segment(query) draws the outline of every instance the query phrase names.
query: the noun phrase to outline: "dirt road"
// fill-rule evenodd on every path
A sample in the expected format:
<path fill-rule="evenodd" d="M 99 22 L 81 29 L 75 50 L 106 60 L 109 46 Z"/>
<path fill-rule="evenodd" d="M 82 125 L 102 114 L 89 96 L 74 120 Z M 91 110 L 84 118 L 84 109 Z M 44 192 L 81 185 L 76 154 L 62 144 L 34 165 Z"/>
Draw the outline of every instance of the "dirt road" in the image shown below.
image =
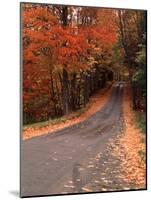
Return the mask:
<path fill-rule="evenodd" d="M 111 143 L 116 142 L 116 138 L 122 133 L 123 127 L 122 105 L 123 87 L 123 83 L 116 83 L 113 87 L 113 91 L 109 100 L 103 108 L 83 122 L 61 130 L 54 133 L 33 138 L 22 142 L 21 147 L 21 183 L 22 187 L 21 192 L 22 196 L 50 195 L 57 194 L 70 193 L 93 192 L 118 190 L 129 189 L 129 186 L 120 178 L 121 174 L 120 169 L 120 160 L 111 154 L 112 148 Z"/>

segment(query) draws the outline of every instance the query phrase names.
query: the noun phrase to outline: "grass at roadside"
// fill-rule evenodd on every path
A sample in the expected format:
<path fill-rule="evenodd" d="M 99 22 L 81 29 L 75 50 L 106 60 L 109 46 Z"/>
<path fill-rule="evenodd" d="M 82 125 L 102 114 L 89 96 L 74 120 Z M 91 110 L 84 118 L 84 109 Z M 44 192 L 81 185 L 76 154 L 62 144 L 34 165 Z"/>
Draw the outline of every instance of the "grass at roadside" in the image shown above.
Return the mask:
<path fill-rule="evenodd" d="M 139 112 L 135 112 L 136 119 L 136 123 L 137 127 L 142 131 L 139 131 L 143 134 L 142 137 L 141 141 L 144 145 L 146 142 L 146 113 Z M 146 149 L 143 149 L 138 152 L 138 153 L 143 161 L 146 162 Z"/>
<path fill-rule="evenodd" d="M 90 105 L 88 105 L 84 108 L 82 108 L 73 113 L 72 113 L 67 116 L 63 116 L 59 118 L 53 119 L 51 119 L 47 121 L 34 123 L 35 124 L 30 124 L 23 126 L 23 130 L 25 130 L 29 128 L 40 128 L 45 127 L 49 125 L 54 125 L 62 123 L 64 123 L 68 120 L 70 120 L 78 117 L 83 113 L 87 111 L 89 109 Z"/>

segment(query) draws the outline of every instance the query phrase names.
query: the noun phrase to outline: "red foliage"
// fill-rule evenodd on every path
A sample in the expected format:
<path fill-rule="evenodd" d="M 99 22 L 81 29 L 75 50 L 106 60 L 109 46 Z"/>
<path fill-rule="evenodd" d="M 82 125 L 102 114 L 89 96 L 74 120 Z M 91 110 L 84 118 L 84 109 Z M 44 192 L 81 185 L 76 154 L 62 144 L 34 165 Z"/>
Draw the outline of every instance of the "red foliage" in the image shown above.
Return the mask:
<path fill-rule="evenodd" d="M 116 42 L 116 31 L 115 26 L 109 26 L 106 20 L 100 25 L 99 23 L 94 25 L 88 26 L 71 26 L 63 27 L 58 18 L 53 12 L 53 11 L 46 6 L 27 6 L 28 4 L 23 6 L 22 24 L 23 28 L 22 32 L 23 44 L 23 95 L 24 111 L 31 111 L 31 105 L 37 101 L 40 101 L 41 96 L 47 96 L 51 94 L 50 87 L 50 76 L 53 72 L 58 66 L 58 69 L 66 68 L 68 72 L 73 71 L 77 71 L 86 69 L 90 66 L 87 63 L 91 55 L 94 51 L 94 47 L 97 46 L 110 52 L 114 43 Z M 73 7 L 70 11 L 74 12 Z M 109 17 L 109 12 L 107 16 Z"/>

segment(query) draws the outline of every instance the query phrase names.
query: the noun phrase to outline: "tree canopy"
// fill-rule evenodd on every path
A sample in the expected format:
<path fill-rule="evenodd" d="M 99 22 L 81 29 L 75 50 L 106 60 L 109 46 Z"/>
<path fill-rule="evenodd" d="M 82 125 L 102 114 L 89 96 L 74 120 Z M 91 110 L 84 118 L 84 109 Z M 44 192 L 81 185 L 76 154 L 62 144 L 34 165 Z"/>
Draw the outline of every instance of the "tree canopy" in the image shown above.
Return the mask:
<path fill-rule="evenodd" d="M 146 32 L 145 19 L 145 11 L 122 10 L 93 8 L 68 6 L 34 4 L 22 3 L 22 20 L 23 66 L 23 101 L 24 123 L 29 123 L 48 119 L 66 114 L 70 112 L 84 107 L 88 101 L 90 96 L 99 89 L 105 86 L 106 82 L 113 79 L 115 74 L 119 72 L 119 67 L 123 74 L 123 70 L 128 69 L 131 82 L 137 82 L 144 94 L 145 94 L 145 83 L 142 83 L 142 76 L 145 77 L 144 73 L 146 68 L 145 59 L 145 36 Z"/>

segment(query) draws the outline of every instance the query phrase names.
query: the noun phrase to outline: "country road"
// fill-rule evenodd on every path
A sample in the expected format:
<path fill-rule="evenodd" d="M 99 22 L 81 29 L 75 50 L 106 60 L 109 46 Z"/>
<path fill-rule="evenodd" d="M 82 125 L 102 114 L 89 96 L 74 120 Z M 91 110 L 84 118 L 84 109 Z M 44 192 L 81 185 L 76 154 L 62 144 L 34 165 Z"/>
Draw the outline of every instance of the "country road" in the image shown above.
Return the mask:
<path fill-rule="evenodd" d="M 109 144 L 114 141 L 116 137 L 122 134 L 123 128 L 122 102 L 123 92 L 123 83 L 118 83 L 113 86 L 113 90 L 110 98 L 106 105 L 103 108 L 83 122 L 71 126 L 57 132 L 37 137 L 27 140 L 21 142 L 21 196 L 51 195 L 56 194 L 70 193 L 93 192 L 117 190 L 121 190 L 128 187 L 120 177 L 120 160 L 115 157 L 111 154 L 112 149 Z"/>

